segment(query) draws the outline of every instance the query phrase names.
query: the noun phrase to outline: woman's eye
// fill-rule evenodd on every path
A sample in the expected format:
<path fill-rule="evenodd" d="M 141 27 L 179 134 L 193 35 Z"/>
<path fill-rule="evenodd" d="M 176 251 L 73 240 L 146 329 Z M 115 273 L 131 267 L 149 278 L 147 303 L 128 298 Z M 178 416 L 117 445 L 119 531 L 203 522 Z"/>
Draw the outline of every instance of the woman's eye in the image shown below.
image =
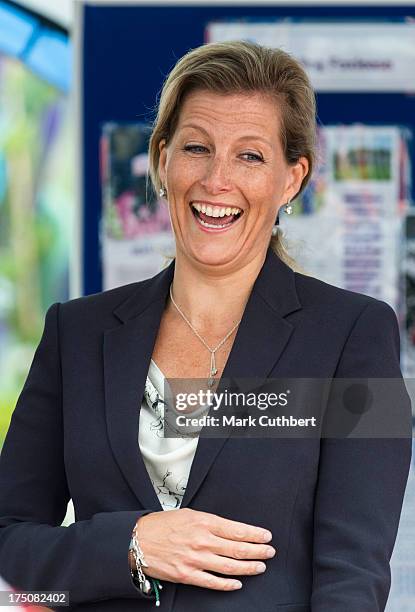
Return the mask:
<path fill-rule="evenodd" d="M 196 152 L 195 151 L 196 149 L 200 149 L 204 150 L 206 149 L 204 146 L 200 145 L 186 145 L 183 150 L 186 151 Z"/>
<path fill-rule="evenodd" d="M 247 156 L 252 158 L 254 158 L 247 161 L 263 161 L 263 159 L 261 155 L 253 153 L 248 153 L 250 152 L 242 154 L 243 156 Z"/>

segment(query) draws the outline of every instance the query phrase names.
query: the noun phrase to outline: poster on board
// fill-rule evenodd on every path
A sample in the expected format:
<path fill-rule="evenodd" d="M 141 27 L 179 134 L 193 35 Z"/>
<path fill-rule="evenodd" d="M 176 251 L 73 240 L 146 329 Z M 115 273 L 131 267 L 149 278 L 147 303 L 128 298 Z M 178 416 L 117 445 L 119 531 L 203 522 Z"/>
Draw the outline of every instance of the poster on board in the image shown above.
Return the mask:
<path fill-rule="evenodd" d="M 405 144 L 399 127 L 358 125 L 322 126 L 318 131 L 318 150 L 319 164 L 308 188 L 293 204 L 294 214 L 288 218 L 281 214 L 281 226 L 288 238 L 297 246 L 296 259 L 306 272 L 331 284 L 387 301 L 399 313 L 401 306 L 401 249 L 405 215 L 407 208 L 407 190 L 405 186 L 406 165 Z"/>
<path fill-rule="evenodd" d="M 103 124 L 100 146 L 100 159 L 103 212 L 100 227 L 100 238 L 103 279 L 103 290 L 145 279 L 158 273 L 169 261 L 169 256 L 174 255 L 174 246 L 168 209 L 166 201 L 158 198 L 151 185 L 148 176 L 148 142 L 150 130 L 147 125 L 139 123 L 112 123 Z"/>

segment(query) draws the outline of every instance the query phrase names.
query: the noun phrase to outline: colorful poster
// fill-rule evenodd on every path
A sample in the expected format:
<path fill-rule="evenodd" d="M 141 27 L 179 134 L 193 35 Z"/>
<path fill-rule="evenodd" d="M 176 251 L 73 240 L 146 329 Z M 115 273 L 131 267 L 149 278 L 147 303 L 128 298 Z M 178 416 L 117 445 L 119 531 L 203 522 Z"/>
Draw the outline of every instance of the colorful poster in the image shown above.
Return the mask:
<path fill-rule="evenodd" d="M 174 245 L 167 202 L 157 197 L 148 178 L 148 157 L 147 150 L 150 131 L 147 125 L 138 123 L 130 124 L 106 123 L 103 128 L 101 140 L 101 169 L 103 204 L 103 214 L 100 231 L 103 277 L 103 290 L 141 280 L 155 275 L 169 261 L 168 257 L 174 255 Z"/>
<path fill-rule="evenodd" d="M 282 215 L 282 226 L 289 238 L 304 246 L 296 255 L 296 259 L 308 273 L 332 284 L 386 301 L 398 312 L 401 306 L 400 277 L 401 243 L 405 215 L 407 208 L 407 191 L 404 187 L 405 159 L 401 131 L 398 127 L 353 125 L 349 126 L 326 126 L 319 129 L 319 165 L 311 184 L 302 197 L 294 202 L 294 213 L 290 219 Z"/>

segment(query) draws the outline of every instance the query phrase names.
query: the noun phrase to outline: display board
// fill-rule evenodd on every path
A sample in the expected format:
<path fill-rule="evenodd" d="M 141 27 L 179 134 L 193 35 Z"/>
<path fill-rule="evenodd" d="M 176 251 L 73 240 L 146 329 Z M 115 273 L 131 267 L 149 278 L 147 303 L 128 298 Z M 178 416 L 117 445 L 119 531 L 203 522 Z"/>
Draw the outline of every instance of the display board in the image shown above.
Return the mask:
<path fill-rule="evenodd" d="M 79 250 L 80 284 L 72 290 L 74 294 L 87 294 L 99 291 L 103 288 L 102 251 L 100 234 L 103 200 L 98 152 L 104 124 L 109 123 L 151 123 L 157 96 L 163 79 L 180 56 L 206 41 L 208 24 L 238 19 L 273 20 L 288 20 L 308 19 L 317 20 L 342 19 L 377 20 L 394 21 L 410 17 L 415 10 L 407 6 L 283 6 L 279 3 L 263 6 L 253 3 L 222 5 L 147 2 L 141 5 L 94 2 L 77 3 L 78 12 L 77 21 L 82 30 L 79 40 L 81 48 L 78 63 L 82 94 L 79 107 L 79 119 L 82 131 L 82 140 L 80 144 L 81 176 L 80 194 L 81 198 L 81 230 Z M 394 126 L 398 123 L 415 131 L 415 97 L 409 93 L 389 93 L 385 91 L 376 93 L 376 102 L 365 93 L 317 92 L 319 122 L 323 125 L 362 123 L 366 125 Z M 412 164 L 411 177 L 414 185 L 414 164 Z"/>

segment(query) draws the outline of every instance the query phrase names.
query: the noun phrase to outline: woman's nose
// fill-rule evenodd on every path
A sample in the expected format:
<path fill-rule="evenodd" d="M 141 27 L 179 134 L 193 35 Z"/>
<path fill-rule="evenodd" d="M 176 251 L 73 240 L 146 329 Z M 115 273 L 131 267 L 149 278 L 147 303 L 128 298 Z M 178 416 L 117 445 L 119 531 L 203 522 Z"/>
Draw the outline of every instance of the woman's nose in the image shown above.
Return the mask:
<path fill-rule="evenodd" d="M 207 165 L 204 177 L 201 181 L 201 185 L 208 191 L 212 193 L 225 191 L 231 189 L 231 170 L 229 160 L 223 157 L 216 156 L 211 159 Z"/>

